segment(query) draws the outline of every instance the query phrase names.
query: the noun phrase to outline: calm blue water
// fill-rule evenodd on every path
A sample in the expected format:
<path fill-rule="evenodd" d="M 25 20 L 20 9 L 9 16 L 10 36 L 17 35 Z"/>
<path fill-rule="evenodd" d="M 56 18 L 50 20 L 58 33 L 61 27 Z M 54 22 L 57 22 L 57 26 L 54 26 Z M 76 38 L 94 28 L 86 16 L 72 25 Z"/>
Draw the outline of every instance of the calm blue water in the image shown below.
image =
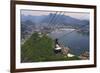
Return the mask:
<path fill-rule="evenodd" d="M 79 55 L 85 51 L 88 51 L 89 52 L 89 35 L 78 33 L 77 31 L 74 31 L 74 32 L 70 33 L 72 30 L 63 30 L 63 31 L 58 30 L 58 31 L 53 31 L 52 33 L 49 34 L 50 37 L 54 39 L 57 38 L 59 39 L 59 42 L 62 42 L 65 47 L 69 47 L 71 49 L 71 53 L 75 54 L 75 55 Z M 70 34 L 69 33 L 70 33 Z"/>

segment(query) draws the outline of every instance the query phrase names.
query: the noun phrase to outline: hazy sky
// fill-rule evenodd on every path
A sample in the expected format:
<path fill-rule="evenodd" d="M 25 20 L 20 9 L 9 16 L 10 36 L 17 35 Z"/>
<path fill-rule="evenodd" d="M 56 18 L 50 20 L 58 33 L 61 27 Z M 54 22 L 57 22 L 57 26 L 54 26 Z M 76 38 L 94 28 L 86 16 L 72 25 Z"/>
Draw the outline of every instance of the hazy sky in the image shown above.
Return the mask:
<path fill-rule="evenodd" d="M 81 19 L 81 20 L 84 19 L 89 20 L 89 13 L 83 12 L 62 12 L 61 14 L 65 13 L 64 14 L 64 15 L 69 16 L 74 18 Z M 21 10 L 21 14 L 28 15 L 40 16 L 43 15 L 49 15 L 51 13 L 57 13 L 55 12 L 51 11 L 53 12 L 47 11 L 38 11 L 26 10 Z M 58 13 L 59 15 L 59 12 Z"/>

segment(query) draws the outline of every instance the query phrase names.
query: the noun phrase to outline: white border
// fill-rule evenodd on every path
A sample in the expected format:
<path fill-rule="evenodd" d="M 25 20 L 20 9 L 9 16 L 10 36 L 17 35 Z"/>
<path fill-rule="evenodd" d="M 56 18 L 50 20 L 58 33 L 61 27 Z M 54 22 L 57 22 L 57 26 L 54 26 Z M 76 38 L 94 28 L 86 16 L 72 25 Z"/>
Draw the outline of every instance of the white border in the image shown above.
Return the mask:
<path fill-rule="evenodd" d="M 60 66 L 70 66 L 79 65 L 83 65 L 94 64 L 94 15 L 93 17 L 94 13 L 93 9 L 78 8 L 74 8 L 64 7 L 55 7 L 45 6 L 41 6 L 27 5 L 16 5 L 16 23 L 15 21 L 16 25 L 16 69 L 30 68 L 34 68 L 47 67 L 53 67 L 57 66 L 55 67 Z M 86 60 L 74 61 L 59 61 L 55 62 L 57 61 L 51 62 L 41 62 L 35 63 L 37 62 L 31 63 L 20 63 L 20 54 L 21 56 L 20 47 L 20 11 L 21 9 L 25 9 L 36 10 L 45 10 L 56 11 L 54 10 L 59 11 L 64 11 L 79 12 L 89 12 L 90 14 L 90 32 L 91 30 L 90 35 L 90 60 Z"/>

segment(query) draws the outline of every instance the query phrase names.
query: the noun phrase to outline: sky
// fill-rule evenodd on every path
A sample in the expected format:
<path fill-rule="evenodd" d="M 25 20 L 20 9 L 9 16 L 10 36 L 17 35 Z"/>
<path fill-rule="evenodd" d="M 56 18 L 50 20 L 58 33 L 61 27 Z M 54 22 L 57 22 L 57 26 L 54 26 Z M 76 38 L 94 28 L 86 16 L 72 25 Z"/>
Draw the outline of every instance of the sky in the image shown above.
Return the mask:
<path fill-rule="evenodd" d="M 64 13 L 64 15 L 72 17 L 77 19 L 84 20 L 89 20 L 89 13 L 84 12 L 62 12 L 62 15 Z M 38 16 L 45 15 L 49 15 L 51 13 L 57 13 L 53 11 L 40 11 L 28 10 L 21 10 L 21 14 L 26 15 L 26 16 L 29 15 Z M 59 15 L 59 12 L 58 13 Z"/>

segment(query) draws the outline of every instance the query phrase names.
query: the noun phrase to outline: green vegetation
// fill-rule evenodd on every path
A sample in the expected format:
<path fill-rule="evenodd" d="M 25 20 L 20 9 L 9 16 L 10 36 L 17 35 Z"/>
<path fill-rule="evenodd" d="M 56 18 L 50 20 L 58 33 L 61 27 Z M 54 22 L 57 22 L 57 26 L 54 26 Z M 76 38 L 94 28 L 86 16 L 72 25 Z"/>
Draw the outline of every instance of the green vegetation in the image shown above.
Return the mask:
<path fill-rule="evenodd" d="M 50 38 L 47 36 L 42 34 L 42 38 L 41 36 L 40 38 L 38 33 L 33 33 L 31 37 L 22 45 L 21 46 L 21 62 L 34 62 L 49 61 L 54 61 L 69 60 L 79 60 L 79 58 L 75 56 L 76 57 L 71 57 L 71 58 L 63 56 L 62 54 L 57 54 L 57 56 L 54 52 L 54 41 Z"/>

